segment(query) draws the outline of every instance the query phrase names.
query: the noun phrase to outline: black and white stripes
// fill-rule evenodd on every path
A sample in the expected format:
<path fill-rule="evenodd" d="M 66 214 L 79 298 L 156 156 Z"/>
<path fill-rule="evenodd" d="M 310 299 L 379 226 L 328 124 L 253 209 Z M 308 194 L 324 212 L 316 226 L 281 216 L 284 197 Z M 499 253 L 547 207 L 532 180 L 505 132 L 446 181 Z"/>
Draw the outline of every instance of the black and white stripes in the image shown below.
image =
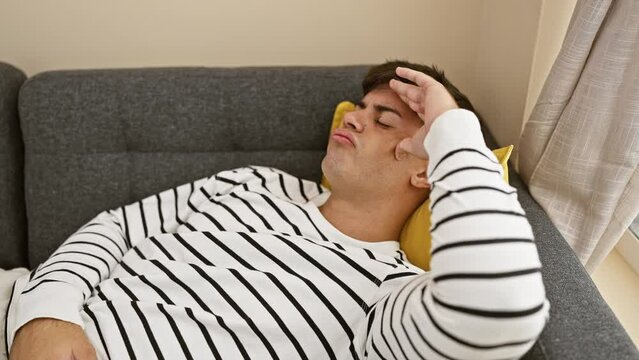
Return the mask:
<path fill-rule="evenodd" d="M 103 212 L 71 236 L 33 275 L 17 281 L 7 322 L 9 345 L 16 329 L 33 318 L 46 316 L 74 322 L 84 327 L 102 359 L 178 359 L 430 359 L 434 358 L 463 359 L 513 358 L 522 355 L 533 343 L 547 319 L 547 308 L 533 236 L 513 189 L 500 179 L 500 169 L 483 144 L 477 143 L 478 129 L 470 126 L 468 132 L 459 132 L 460 124 L 477 120 L 457 111 L 447 125 L 442 122 L 434 126 L 429 136 L 451 137 L 453 141 L 425 144 L 433 165 L 428 170 L 434 186 L 431 196 L 433 245 L 430 275 L 406 262 L 397 242 L 367 243 L 345 236 L 324 219 L 318 208 L 331 194 L 316 184 L 271 168 L 252 166 L 223 172 L 163 192 L 119 208 Z"/>
<path fill-rule="evenodd" d="M 540 265 L 531 228 L 516 198 L 516 191 L 501 179 L 501 167 L 481 139 L 478 121 L 465 110 L 455 110 L 446 113 L 434 124 L 425 142 L 425 146 L 430 157 L 429 178 L 434 186 L 431 193 L 431 231 L 432 241 L 430 282 L 414 277 L 407 283 L 395 289 L 368 314 L 372 326 L 365 351 L 374 359 L 509 359 L 521 356 L 533 345 L 548 318 L 549 306 L 541 279 Z"/>

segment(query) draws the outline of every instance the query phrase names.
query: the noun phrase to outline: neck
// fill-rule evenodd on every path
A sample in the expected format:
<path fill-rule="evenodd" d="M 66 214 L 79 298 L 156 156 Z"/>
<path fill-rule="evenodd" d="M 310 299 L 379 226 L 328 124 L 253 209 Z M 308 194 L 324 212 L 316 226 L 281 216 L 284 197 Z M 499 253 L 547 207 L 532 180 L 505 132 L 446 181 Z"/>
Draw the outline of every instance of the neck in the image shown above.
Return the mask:
<path fill-rule="evenodd" d="M 319 209 L 322 214 L 332 225 L 343 233 L 358 240 L 373 242 L 392 240 L 398 240 L 404 224 L 414 209 L 411 205 L 396 198 L 372 199 L 368 198 L 364 199 L 342 196 L 338 193 L 333 192 L 326 202 Z"/>

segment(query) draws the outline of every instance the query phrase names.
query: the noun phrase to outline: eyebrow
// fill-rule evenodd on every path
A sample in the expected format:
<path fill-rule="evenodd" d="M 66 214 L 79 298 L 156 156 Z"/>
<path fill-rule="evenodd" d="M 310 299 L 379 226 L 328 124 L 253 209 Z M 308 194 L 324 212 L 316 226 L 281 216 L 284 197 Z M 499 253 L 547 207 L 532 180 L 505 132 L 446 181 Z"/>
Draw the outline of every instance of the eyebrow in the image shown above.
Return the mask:
<path fill-rule="evenodd" d="M 395 114 L 401 118 L 403 116 L 395 109 L 384 105 L 376 104 L 372 107 L 378 112 L 390 112 Z M 366 104 L 361 100 L 356 103 L 356 107 L 357 106 L 363 109 L 366 108 Z"/>

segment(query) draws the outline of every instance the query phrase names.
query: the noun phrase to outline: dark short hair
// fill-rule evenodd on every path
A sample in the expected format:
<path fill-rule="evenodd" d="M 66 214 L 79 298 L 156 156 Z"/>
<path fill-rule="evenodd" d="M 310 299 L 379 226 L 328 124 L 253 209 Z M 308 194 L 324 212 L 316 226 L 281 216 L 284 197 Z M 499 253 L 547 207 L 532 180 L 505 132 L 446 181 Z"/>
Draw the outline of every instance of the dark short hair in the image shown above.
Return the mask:
<path fill-rule="evenodd" d="M 475 109 L 467 96 L 463 93 L 445 77 L 444 71 L 438 69 L 435 65 L 431 66 L 411 63 L 406 61 L 396 60 L 392 61 L 388 61 L 382 64 L 371 67 L 362 82 L 362 88 L 364 96 L 371 91 L 378 87 L 387 85 L 392 78 L 410 84 L 417 85 L 411 81 L 401 78 L 396 75 L 396 67 L 405 67 L 427 74 L 442 84 L 452 96 L 459 107 L 474 112 L 481 121 L 481 116 Z"/>

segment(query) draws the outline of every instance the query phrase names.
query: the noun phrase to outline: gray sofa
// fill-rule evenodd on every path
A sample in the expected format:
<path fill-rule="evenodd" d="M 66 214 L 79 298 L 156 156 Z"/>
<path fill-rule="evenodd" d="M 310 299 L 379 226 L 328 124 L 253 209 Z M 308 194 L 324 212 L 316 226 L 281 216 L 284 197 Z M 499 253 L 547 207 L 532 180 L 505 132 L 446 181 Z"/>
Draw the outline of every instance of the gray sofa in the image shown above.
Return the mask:
<path fill-rule="evenodd" d="M 365 66 L 238 68 L 162 68 L 44 72 L 27 79 L 21 71 L 7 64 L 0 63 L 0 235 L 0 268 L 23 266 L 32 268 L 44 260 L 71 233 L 102 210 L 129 203 L 154 193 L 225 169 L 251 164 L 274 166 L 299 176 L 318 181 L 334 106 L 341 100 L 358 98 Z M 545 213 L 532 198 L 518 175 L 511 168 L 510 183 L 519 190 L 519 199 L 533 227 L 543 267 L 543 276 L 551 308 L 550 320 L 538 342 L 524 358 L 529 359 L 639 359 L 639 353 L 574 254 Z M 493 148 L 497 146 L 485 128 L 486 142 Z"/>

